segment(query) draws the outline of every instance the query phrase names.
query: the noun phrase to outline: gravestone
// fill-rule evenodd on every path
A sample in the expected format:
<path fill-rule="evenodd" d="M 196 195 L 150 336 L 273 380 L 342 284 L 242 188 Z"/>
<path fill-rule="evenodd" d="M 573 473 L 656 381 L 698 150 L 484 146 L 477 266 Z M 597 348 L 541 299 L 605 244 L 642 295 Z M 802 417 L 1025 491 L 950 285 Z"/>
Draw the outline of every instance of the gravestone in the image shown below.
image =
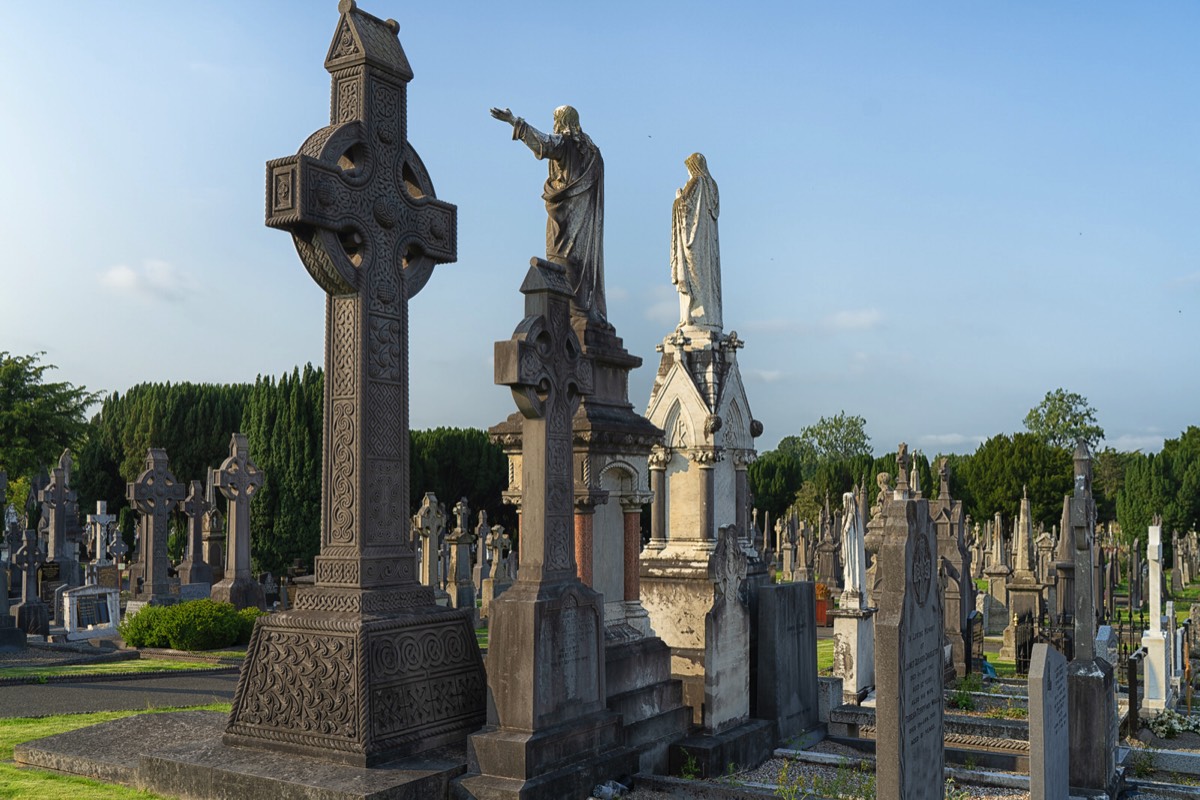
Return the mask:
<path fill-rule="evenodd" d="M 1115 752 L 1117 742 L 1112 721 L 1116 714 L 1116 687 L 1114 671 L 1109 663 L 1095 654 L 1096 621 L 1095 614 L 1094 581 L 1090 580 L 1096 511 L 1091 492 L 1091 456 L 1086 444 L 1080 440 L 1074 455 L 1075 492 L 1070 496 L 1068 526 L 1064 527 L 1063 536 L 1069 538 L 1074 550 L 1074 657 L 1068 668 L 1068 705 L 1070 721 L 1070 784 L 1075 789 L 1091 792 L 1101 792 L 1111 798 L 1116 797 L 1117 779 Z"/>
<path fill-rule="evenodd" d="M 1161 583 L 1162 544 L 1161 537 L 1161 520 L 1156 516 L 1148 529 L 1147 554 L 1149 597 L 1149 628 L 1143 634 L 1142 645 L 1146 650 L 1144 669 L 1143 705 L 1148 709 L 1162 709 L 1173 705 L 1170 682 L 1170 662 L 1169 645 L 1163 625 Z"/>
<path fill-rule="evenodd" d="M 575 564 L 571 418 L 581 397 L 592 391 L 593 369 L 569 323 L 571 290 L 564 267 L 535 257 L 521 287 L 527 313 L 510 340 L 495 344 L 496 383 L 509 386 L 524 420 L 522 433 L 521 568 L 518 579 L 489 609 L 490 626 L 488 683 L 491 694 L 487 725 L 468 739 L 468 775 L 457 780 L 458 791 L 475 798 L 554 798 L 586 796 L 595 785 L 636 771 L 637 753 L 623 746 L 621 716 L 606 709 L 603 597 L 579 581 Z"/>
<path fill-rule="evenodd" d="M 1066 658 L 1054 648 L 1044 643 L 1036 643 L 1033 647 L 1028 677 L 1028 696 L 1030 787 L 1030 800 L 1066 800 L 1069 790 L 1069 750 L 1067 672 Z"/>
<path fill-rule="evenodd" d="M 423 164 L 406 139 L 406 91 L 413 74 L 397 36 L 400 25 L 360 11 L 352 0 L 341 0 L 336 31 L 324 63 L 332 82 L 331 124 L 308 139 L 297 155 L 267 163 L 267 225 L 289 231 L 303 265 L 326 294 L 326 344 L 322 457 L 321 550 L 315 561 L 315 585 L 298 590 L 293 609 L 259 617 L 246 655 L 224 740 L 226 744 L 292 753 L 359 766 L 370 766 L 460 743 L 484 722 L 485 674 L 469 612 L 436 607 L 431 590 L 417 583 L 409 531 L 408 302 L 425 284 L 436 264 L 455 260 L 455 207 L 438 200 Z"/>
<path fill-rule="evenodd" d="M 111 527 L 117 520 L 116 515 L 107 513 L 107 501 L 97 501 L 95 514 L 88 515 L 87 520 L 90 532 L 93 551 L 93 576 L 94 568 L 111 564 L 109 557 L 109 536 L 111 532 Z"/>
<path fill-rule="evenodd" d="M 63 607 L 62 612 L 67 639 L 72 641 L 102 638 L 113 638 L 119 635 L 117 628 L 120 621 L 120 594 L 118 590 L 97 586 L 87 586 L 65 590 L 62 596 Z"/>
<path fill-rule="evenodd" d="M 211 584 L 199 582 L 183 584 L 179 586 L 178 600 L 181 602 L 204 599 L 211 599 Z"/>
<path fill-rule="evenodd" d="M 185 487 L 177 481 L 169 469 L 169 460 L 165 451 L 158 448 L 149 448 L 144 470 L 136 480 L 127 484 L 127 496 L 131 505 L 139 515 L 138 528 L 140 533 L 138 546 L 140 574 L 145 581 L 138 597 L 153 604 L 168 604 L 174 601 L 168 574 L 170 563 L 167 552 L 168 526 L 170 514 L 185 496 Z"/>
<path fill-rule="evenodd" d="M 450 606 L 449 594 L 441 587 L 440 566 L 442 543 L 446 534 L 447 515 L 443 504 L 438 501 L 434 493 L 426 492 L 413 522 L 421 541 L 420 560 L 420 582 L 433 590 L 435 601 L 439 605 Z"/>
<path fill-rule="evenodd" d="M 68 538 L 78 527 L 77 493 L 69 487 L 71 458 L 69 450 L 64 450 L 58 465 L 50 473 L 49 483 L 37 494 L 42 506 L 44 519 L 49 530 L 46 548 L 47 562 L 59 564 L 59 576 L 53 580 L 72 586 L 81 585 L 82 581 L 78 559 L 78 542 Z M 43 597 L 48 589 L 43 586 Z M 48 587 L 52 593 L 54 587 Z"/>
<path fill-rule="evenodd" d="M 490 545 L 491 549 L 491 576 L 485 576 L 482 580 L 481 608 L 480 613 L 483 618 L 489 617 L 491 603 L 505 591 L 511 584 L 511 580 L 508 567 L 508 556 L 506 550 L 510 545 L 510 538 L 501 525 L 494 525 L 491 529 Z"/>
<path fill-rule="evenodd" d="M 777 741 L 785 743 L 802 733 L 813 729 L 819 722 L 818 715 L 815 604 L 814 584 L 809 581 L 763 586 L 759 591 L 758 622 L 758 677 L 756 697 L 751 713 L 755 718 L 775 720 Z"/>
<path fill-rule="evenodd" d="M 22 574 L 22 590 L 20 602 L 10 608 L 9 612 L 14 619 L 18 628 L 26 633 L 45 636 L 49 631 L 49 608 L 39 595 L 37 575 L 39 568 L 45 561 L 45 554 L 39 547 L 37 531 L 27 529 L 24 533 L 24 541 L 14 557 L 14 563 Z"/>
<path fill-rule="evenodd" d="M 235 432 L 231 437 L 230 455 L 213 474 L 216 487 L 227 499 L 228 535 L 226 564 L 224 577 L 212 587 L 211 596 L 214 601 L 232 603 L 238 610 L 249 607 L 266 608 L 262 587 L 253 577 L 250 550 L 250 503 L 262 485 L 263 477 L 256 465 L 250 460 L 247 436 Z"/>
<path fill-rule="evenodd" d="M 450 593 L 451 604 L 454 608 L 470 610 L 474 621 L 477 617 L 474 585 L 471 574 L 470 548 L 473 541 L 473 535 L 469 525 L 470 510 L 466 498 L 462 498 L 453 508 L 457 524 L 448 538 L 450 549 L 450 570 L 452 583 Z"/>
<path fill-rule="evenodd" d="M 214 581 L 212 569 L 204 559 L 203 546 L 203 526 L 205 515 L 210 509 L 207 499 L 204 486 L 201 481 L 194 480 L 190 483 L 188 493 L 181 507 L 187 519 L 185 558 L 177 569 L 182 585 L 197 584 L 211 585 Z"/>
<path fill-rule="evenodd" d="M 906 465 L 902 465 L 893 499 L 885 501 L 877 567 L 882 581 L 876 625 L 877 766 L 877 796 L 903 800 L 944 796 L 943 704 L 943 619 L 942 596 L 938 586 L 936 536 L 929 513 L 928 500 L 912 500 L 905 477 Z M 907 461 L 906 449 L 902 444 L 899 461 Z"/>
<path fill-rule="evenodd" d="M 7 562 L 0 571 L 0 651 L 25 647 L 26 635 L 25 631 L 17 627 L 15 618 L 10 614 L 9 587 L 9 566 Z M 3 519 L 4 505 L 4 498 L 3 487 L 0 487 L 0 519 Z M 9 560 L 13 558 L 15 554 L 15 548 L 9 551 Z M 0 471 L 0 483 L 3 483 L 4 473 Z"/>
<path fill-rule="evenodd" d="M 207 563 L 212 574 L 212 580 L 218 582 L 224 578 L 225 558 L 225 545 L 226 539 L 224 518 L 217 507 L 215 470 L 209 468 L 205 492 L 205 503 L 207 509 L 202 518 L 202 542 L 203 560 Z"/>
<path fill-rule="evenodd" d="M 860 703 L 875 684 L 875 646 L 874 615 L 877 610 L 866 606 L 865 531 L 863 520 L 866 498 L 864 493 L 861 499 L 853 492 L 843 494 L 843 516 L 842 545 L 844 562 L 843 589 L 838 610 L 827 612 L 834 619 L 834 676 L 842 678 L 843 700 L 847 703 Z"/>

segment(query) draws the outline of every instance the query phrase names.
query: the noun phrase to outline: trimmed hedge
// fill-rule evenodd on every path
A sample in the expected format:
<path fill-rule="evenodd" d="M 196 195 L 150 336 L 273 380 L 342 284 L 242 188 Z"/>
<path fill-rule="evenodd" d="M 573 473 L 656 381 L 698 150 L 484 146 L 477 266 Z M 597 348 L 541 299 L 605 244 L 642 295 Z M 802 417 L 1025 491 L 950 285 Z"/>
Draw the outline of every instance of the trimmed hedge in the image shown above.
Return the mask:
<path fill-rule="evenodd" d="M 256 607 L 237 611 L 231 603 L 202 599 L 166 606 L 146 606 L 131 617 L 127 617 L 119 626 L 120 633 L 130 647 L 156 647 L 190 651 L 219 649 L 233 645 L 248 643 L 256 619 L 264 613 Z"/>

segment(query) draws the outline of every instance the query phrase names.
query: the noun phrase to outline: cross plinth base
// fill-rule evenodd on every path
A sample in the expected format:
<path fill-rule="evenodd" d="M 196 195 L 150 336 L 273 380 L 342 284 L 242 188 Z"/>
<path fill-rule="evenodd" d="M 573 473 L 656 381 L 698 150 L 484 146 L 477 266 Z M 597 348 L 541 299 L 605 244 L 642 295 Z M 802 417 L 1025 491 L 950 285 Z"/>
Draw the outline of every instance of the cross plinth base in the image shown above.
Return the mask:
<path fill-rule="evenodd" d="M 482 800 L 585 797 L 596 784 L 634 774 L 638 768 L 637 752 L 624 746 L 621 717 L 605 708 L 603 597 L 573 579 L 556 583 L 517 582 L 493 603 L 490 615 L 489 684 L 495 704 L 487 727 L 468 739 L 468 775 L 456 783 L 455 797 Z"/>
<path fill-rule="evenodd" d="M 264 592 L 260 584 L 252 578 L 245 575 L 223 580 L 212 586 L 210 598 L 215 602 L 230 602 L 239 610 L 250 607 L 265 609 L 266 605 Z"/>
<path fill-rule="evenodd" d="M 42 601 L 18 603 L 10 607 L 10 613 L 18 629 L 28 634 L 40 635 L 44 636 L 49 634 L 49 607 Z"/>
<path fill-rule="evenodd" d="M 450 610 L 428 605 L 403 611 L 363 613 L 305 608 L 268 615 L 258 619 L 241 673 L 223 743 L 286 752 L 357 766 L 372 766 L 461 742 L 485 723 L 486 678 L 469 610 Z M 300 593 L 296 605 L 380 603 L 378 594 L 329 591 L 319 587 Z"/>

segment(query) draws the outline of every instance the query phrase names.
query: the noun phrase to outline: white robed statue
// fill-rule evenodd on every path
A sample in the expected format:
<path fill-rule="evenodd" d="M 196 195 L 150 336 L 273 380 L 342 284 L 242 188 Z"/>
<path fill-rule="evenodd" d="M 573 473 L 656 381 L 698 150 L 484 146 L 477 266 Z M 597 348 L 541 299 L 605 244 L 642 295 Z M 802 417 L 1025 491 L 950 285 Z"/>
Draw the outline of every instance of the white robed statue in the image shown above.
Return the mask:
<path fill-rule="evenodd" d="M 843 496 L 842 552 L 843 556 L 843 579 L 842 608 L 860 609 L 864 607 L 863 598 L 863 588 L 866 582 L 865 559 L 865 532 L 856 495 L 852 492 L 845 492 Z"/>
<path fill-rule="evenodd" d="M 673 207 L 671 258 L 672 280 L 680 295 L 680 327 L 689 326 L 718 331 L 722 329 L 720 257 L 718 232 L 719 198 L 717 185 L 709 173 L 704 155 L 694 153 L 684 161 L 690 177 L 686 185 L 677 191 Z"/>

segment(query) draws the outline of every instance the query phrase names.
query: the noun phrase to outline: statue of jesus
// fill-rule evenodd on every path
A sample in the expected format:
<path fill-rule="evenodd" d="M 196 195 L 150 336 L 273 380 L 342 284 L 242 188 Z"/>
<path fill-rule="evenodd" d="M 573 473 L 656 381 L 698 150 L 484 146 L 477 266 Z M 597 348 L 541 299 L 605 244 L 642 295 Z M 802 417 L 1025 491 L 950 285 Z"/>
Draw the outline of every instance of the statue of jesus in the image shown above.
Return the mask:
<path fill-rule="evenodd" d="M 540 159 L 549 160 L 549 176 L 545 184 L 543 196 L 548 214 L 546 237 L 546 260 L 565 266 L 574 294 L 573 311 L 606 323 L 606 309 L 603 266 L 603 162 L 599 149 L 580 126 L 578 112 L 573 107 L 564 105 L 554 111 L 553 133 L 543 133 L 507 109 L 492 108 L 490 112 L 493 118 L 513 125 L 513 140 L 520 140 Z"/>

